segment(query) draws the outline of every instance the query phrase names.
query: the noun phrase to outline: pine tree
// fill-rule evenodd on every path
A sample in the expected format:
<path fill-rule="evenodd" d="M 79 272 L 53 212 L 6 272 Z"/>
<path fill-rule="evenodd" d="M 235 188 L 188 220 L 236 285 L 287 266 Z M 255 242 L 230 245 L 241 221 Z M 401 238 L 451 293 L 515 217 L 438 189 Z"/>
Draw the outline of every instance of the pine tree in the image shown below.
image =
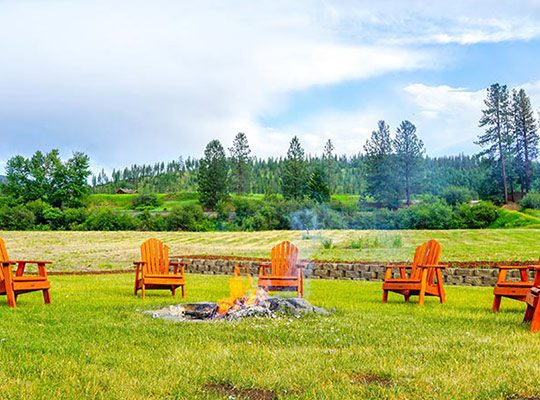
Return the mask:
<path fill-rule="evenodd" d="M 328 139 L 324 147 L 322 159 L 324 166 L 324 173 L 326 177 L 326 185 L 330 192 L 333 193 L 335 189 L 334 177 L 335 173 L 335 169 L 336 161 L 333 153 L 334 147 L 331 140 Z"/>
<path fill-rule="evenodd" d="M 394 169 L 394 158 L 392 142 L 390 135 L 390 127 L 382 120 L 378 122 L 378 129 L 372 132 L 371 136 L 366 142 L 364 149 L 366 154 L 364 161 L 368 193 L 373 196 L 376 202 L 386 207 L 393 208 L 397 208 L 399 205 L 400 196 Z"/>
<path fill-rule="evenodd" d="M 522 192 L 529 192 L 531 188 L 532 176 L 532 161 L 538 157 L 538 151 L 539 137 L 533 112 L 530 100 L 523 88 L 518 91 L 514 89 L 512 93 L 512 129 L 515 159 L 515 167 Z"/>
<path fill-rule="evenodd" d="M 330 199 L 330 192 L 325 175 L 321 167 L 316 166 L 313 171 L 308 182 L 307 187 L 307 191 L 308 197 L 317 202 L 320 203 L 328 202 Z"/>
<path fill-rule="evenodd" d="M 200 160 L 198 175 L 198 189 L 200 197 L 200 202 L 206 207 L 213 209 L 219 201 L 225 199 L 228 195 L 228 186 L 227 177 L 228 173 L 226 156 L 222 144 L 217 140 L 212 140 L 206 147 L 204 154 L 204 158 Z"/>
<path fill-rule="evenodd" d="M 482 116 L 479 122 L 479 127 L 486 127 L 485 133 L 480 135 L 476 144 L 487 148 L 479 153 L 480 158 L 486 156 L 494 165 L 498 165 L 500 172 L 500 178 L 502 186 L 504 202 L 508 203 L 508 193 L 507 162 L 511 155 L 511 148 L 512 140 L 510 132 L 510 118 L 509 95 L 506 85 L 500 85 L 497 83 L 491 85 L 487 90 L 487 97 L 484 102 L 486 109 L 482 110 Z"/>
<path fill-rule="evenodd" d="M 302 148 L 298 138 L 294 136 L 290 143 L 287 153 L 287 158 L 284 160 L 282 174 L 282 194 L 287 199 L 299 199 L 304 196 L 306 187 L 306 162 L 303 148 Z"/>
<path fill-rule="evenodd" d="M 405 193 L 407 206 L 411 204 L 411 196 L 414 189 L 417 184 L 424 151 L 423 143 L 416 134 L 416 127 L 409 121 L 406 120 L 401 123 L 396 132 L 396 136 L 393 142 L 395 150 L 397 167 L 396 174 L 402 178 L 402 184 Z"/>
<path fill-rule="evenodd" d="M 250 154 L 251 152 L 246 135 L 240 131 L 236 136 L 233 142 L 233 146 L 229 148 L 231 155 L 231 179 L 232 189 L 238 194 L 244 194 L 250 190 L 250 182 L 252 162 Z"/>

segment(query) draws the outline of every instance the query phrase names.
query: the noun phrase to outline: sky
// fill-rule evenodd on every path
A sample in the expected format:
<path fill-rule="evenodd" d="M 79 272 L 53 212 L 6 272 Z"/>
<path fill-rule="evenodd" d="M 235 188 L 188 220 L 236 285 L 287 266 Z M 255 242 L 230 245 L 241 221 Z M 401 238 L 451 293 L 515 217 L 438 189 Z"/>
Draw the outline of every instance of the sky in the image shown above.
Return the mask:
<path fill-rule="evenodd" d="M 255 157 L 284 156 L 292 137 L 297 134 L 307 153 L 320 154 L 327 139 L 333 140 L 336 153 L 352 155 L 362 151 L 364 143 L 381 118 L 388 122 L 393 131 L 402 120 L 412 121 L 430 156 L 472 154 L 480 150 L 473 142 L 480 132 L 478 125 L 487 87 L 496 82 L 526 89 L 536 110 L 540 108 L 540 1 L 464 0 L 442 1 L 386 0 L 382 1 L 254 0 L 204 1 L 156 0 L 150 1 L 0 0 L 0 171 L 11 156 L 58 148 L 65 159 L 78 150 L 90 155 L 93 170 L 120 168 L 128 165 L 174 160 L 181 156 L 201 157 L 208 141 L 218 138 L 227 149 L 237 132 L 245 132 Z"/>

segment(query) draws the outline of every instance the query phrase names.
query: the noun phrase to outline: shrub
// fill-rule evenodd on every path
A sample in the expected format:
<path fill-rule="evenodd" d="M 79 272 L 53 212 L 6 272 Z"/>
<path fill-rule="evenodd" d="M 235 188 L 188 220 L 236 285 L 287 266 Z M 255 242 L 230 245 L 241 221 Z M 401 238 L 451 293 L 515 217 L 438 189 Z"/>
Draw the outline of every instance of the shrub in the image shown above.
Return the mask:
<path fill-rule="evenodd" d="M 325 249 L 330 249 L 334 248 L 334 246 L 333 242 L 331 238 L 325 238 L 321 239 L 321 244 L 324 250 Z"/>
<path fill-rule="evenodd" d="M 83 225 L 84 229 L 98 231 L 111 231 L 134 230 L 138 229 L 138 220 L 129 213 L 113 211 L 109 209 L 99 209 L 91 212 Z"/>
<path fill-rule="evenodd" d="M 132 201 L 132 207 L 135 209 L 154 208 L 160 206 L 161 202 L 156 194 L 148 193 L 143 193 L 134 197 Z"/>
<path fill-rule="evenodd" d="M 473 199 L 474 195 L 472 191 L 467 188 L 458 186 L 451 185 L 446 188 L 441 194 L 442 198 L 444 198 L 448 205 L 455 206 L 462 203 L 468 203 Z"/>
<path fill-rule="evenodd" d="M 69 208 L 64 211 L 64 221 L 66 229 L 73 230 L 79 230 L 83 228 L 84 223 L 88 217 L 89 213 L 87 209 L 83 208 Z"/>
<path fill-rule="evenodd" d="M 453 217 L 453 209 L 443 201 L 434 201 L 435 202 L 414 205 L 408 208 L 398 210 L 399 223 L 400 229 L 448 229 L 452 227 Z"/>
<path fill-rule="evenodd" d="M 178 231 L 178 230 L 185 231 L 196 231 L 201 230 L 201 225 L 203 222 L 204 216 L 202 207 L 198 205 L 186 205 L 186 206 L 175 208 L 167 217 L 167 226 L 169 230 Z"/>
<path fill-rule="evenodd" d="M 466 229 L 480 229 L 489 227 L 499 217 L 500 211 L 492 202 L 484 201 L 475 205 L 463 204 L 459 207 L 456 210 L 454 218 L 454 227 Z"/>
<path fill-rule="evenodd" d="M 138 225 L 140 230 L 147 231 L 165 231 L 169 228 L 166 219 L 160 214 L 153 214 L 149 211 L 145 210 L 137 216 L 139 221 Z"/>
<path fill-rule="evenodd" d="M 0 228 L 7 230 L 29 230 L 33 228 L 35 224 L 36 220 L 34 213 L 30 210 L 24 206 L 18 205 L 20 206 L 10 207 L 5 206 L 0 209 Z"/>
<path fill-rule="evenodd" d="M 522 210 L 527 209 L 540 209 L 540 193 L 527 193 L 520 202 L 520 207 Z"/>

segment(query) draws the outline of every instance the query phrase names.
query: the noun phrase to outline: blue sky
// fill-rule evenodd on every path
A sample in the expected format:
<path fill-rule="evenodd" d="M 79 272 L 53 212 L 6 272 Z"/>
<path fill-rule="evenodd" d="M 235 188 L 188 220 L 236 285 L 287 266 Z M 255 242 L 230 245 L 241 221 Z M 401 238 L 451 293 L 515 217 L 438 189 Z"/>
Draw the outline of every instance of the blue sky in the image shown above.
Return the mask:
<path fill-rule="evenodd" d="M 431 2 L 387 0 L 383 2 L 353 1 L 251 1 L 247 0 L 186 2 L 169 0 L 143 1 L 18 0 L 0 2 L 0 133 L 4 139 L 0 151 L 0 166 L 13 154 L 26 154 L 58 147 L 66 158 L 74 151 L 84 151 L 91 157 L 93 170 L 200 155 L 206 143 L 217 137 L 227 148 L 238 131 L 246 132 L 255 156 L 283 156 L 293 135 L 298 135 L 308 153 L 320 153 L 326 139 L 333 139 L 337 153 L 357 154 L 379 119 L 385 119 L 393 129 L 405 118 L 415 123 L 430 155 L 473 153 L 479 149 L 472 143 L 479 132 L 477 126 L 487 85 L 497 82 L 527 89 L 536 110 L 540 108 L 540 3 L 536 1 L 441 1 Z"/>

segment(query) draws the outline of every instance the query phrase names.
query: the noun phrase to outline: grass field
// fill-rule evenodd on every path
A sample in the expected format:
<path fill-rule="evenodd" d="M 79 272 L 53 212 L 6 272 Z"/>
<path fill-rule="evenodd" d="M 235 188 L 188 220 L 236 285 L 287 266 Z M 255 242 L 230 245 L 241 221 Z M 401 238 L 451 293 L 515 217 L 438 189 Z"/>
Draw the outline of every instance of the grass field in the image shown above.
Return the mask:
<path fill-rule="evenodd" d="M 430 297 L 422 310 L 415 303 L 405 304 L 394 295 L 386 306 L 380 303 L 380 283 L 345 281 L 307 281 L 308 298 L 313 304 L 336 310 L 332 315 L 301 318 L 254 319 L 237 322 L 193 323 L 176 324 L 140 315 L 139 310 L 152 309 L 179 302 L 165 292 L 150 292 L 145 301 L 132 297 L 132 275 L 51 276 L 53 305 L 44 306 L 39 293 L 20 296 L 17 310 L 8 309 L 2 296 L 0 306 L 0 399 L 233 399 L 252 399 L 250 389 L 271 398 L 287 399 L 535 399 L 540 397 L 538 354 L 540 335 L 530 333 L 527 326 L 522 324 L 523 304 L 503 300 L 502 312 L 495 315 L 490 312 L 491 288 L 447 287 L 448 304 L 442 305 Z M 227 295 L 227 277 L 188 275 L 188 301 L 215 301 Z"/>
<path fill-rule="evenodd" d="M 3 231 L 2 236 L 6 241 L 11 259 L 49 259 L 53 261 L 52 270 L 76 270 L 122 269 L 129 268 L 132 261 L 139 258 L 139 245 L 148 237 L 157 237 L 169 244 L 172 255 L 218 255 L 268 257 L 271 246 L 282 240 L 290 240 L 298 245 L 303 259 L 367 261 L 385 262 L 410 260 L 416 246 L 431 238 L 439 239 L 443 247 L 442 261 L 536 261 L 540 254 L 540 229 L 518 229 L 490 230 L 411 231 L 361 231 L 343 230 L 310 232 L 309 238 L 305 232 L 294 231 L 240 232 L 73 232 L 23 232 Z M 328 248 L 323 246 L 325 240 Z"/>

